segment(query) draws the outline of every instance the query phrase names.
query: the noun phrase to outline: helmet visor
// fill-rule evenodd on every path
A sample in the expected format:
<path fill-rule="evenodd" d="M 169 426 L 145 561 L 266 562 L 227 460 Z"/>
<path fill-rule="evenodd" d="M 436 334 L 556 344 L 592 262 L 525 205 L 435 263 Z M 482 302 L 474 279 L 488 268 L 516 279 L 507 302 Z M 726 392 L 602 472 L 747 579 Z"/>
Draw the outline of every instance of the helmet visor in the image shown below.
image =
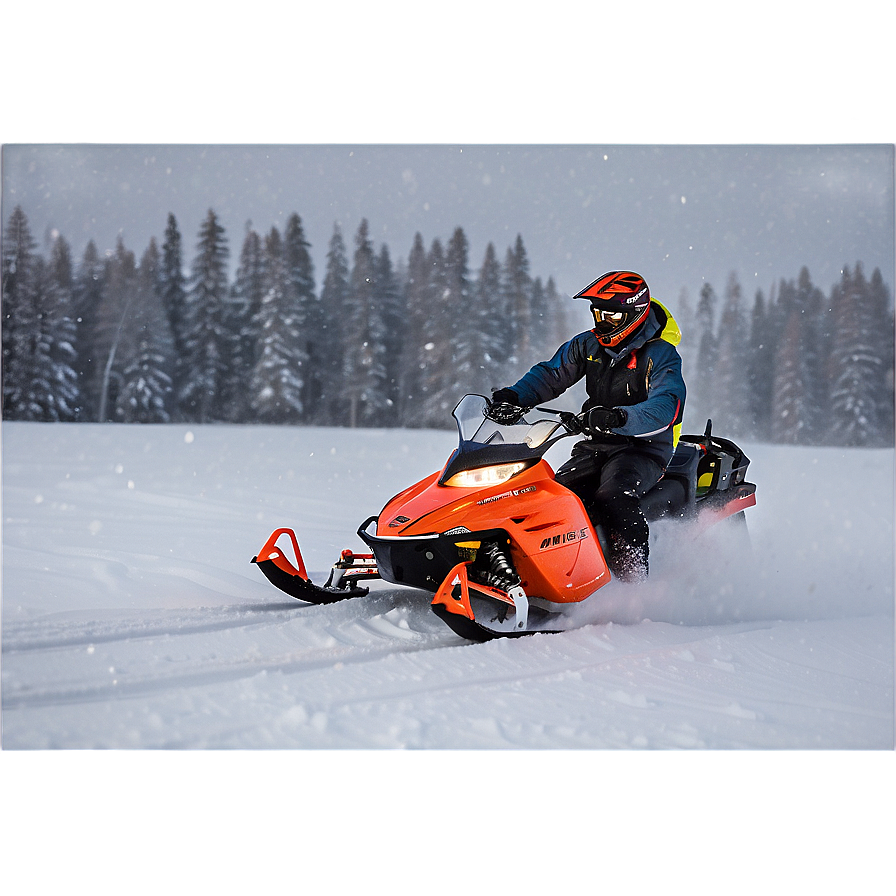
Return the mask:
<path fill-rule="evenodd" d="M 593 304 L 590 306 L 595 322 L 595 329 L 600 333 L 604 335 L 608 335 L 619 329 L 624 323 L 628 315 L 624 312 L 620 311 L 610 311 L 602 309 L 598 306 Z"/>

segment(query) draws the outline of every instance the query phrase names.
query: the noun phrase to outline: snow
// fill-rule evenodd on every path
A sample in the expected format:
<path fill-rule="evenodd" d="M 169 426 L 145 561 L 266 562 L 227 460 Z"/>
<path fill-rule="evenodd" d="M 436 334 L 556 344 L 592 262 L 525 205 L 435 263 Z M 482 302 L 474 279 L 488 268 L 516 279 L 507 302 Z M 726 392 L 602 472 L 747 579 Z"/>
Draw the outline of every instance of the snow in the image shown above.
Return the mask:
<path fill-rule="evenodd" d="M 354 530 L 401 488 L 441 466 L 454 446 L 454 432 L 257 427 L 3 423 L 2 745 L 20 769 L 48 750 L 273 750 L 274 797 L 292 785 L 297 829 L 314 820 L 306 812 L 315 808 L 339 826 L 315 768 L 345 788 L 371 783 L 355 762 L 375 750 L 375 799 L 385 805 L 424 792 L 455 819 L 458 794 L 506 794 L 511 812 L 520 812 L 518 784 L 583 795 L 588 819 L 610 804 L 624 821 L 653 828 L 653 807 L 631 817 L 615 780 L 654 781 L 654 765 L 632 765 L 632 754 L 735 751 L 759 762 L 758 781 L 736 764 L 739 805 L 777 814 L 778 766 L 784 764 L 787 793 L 824 792 L 827 799 L 861 799 L 830 773 L 831 750 L 862 757 L 863 770 L 894 754 L 894 451 L 745 445 L 759 502 L 749 513 L 750 551 L 732 526 L 694 537 L 656 526 L 651 579 L 645 586 L 609 585 L 576 612 L 569 632 L 478 645 L 464 642 L 434 616 L 425 593 L 374 582 L 370 596 L 325 607 L 306 606 L 273 589 L 250 560 L 275 527 L 295 527 L 309 571 L 320 581 L 343 547 L 363 547 Z M 213 803 L 222 774 L 220 752 L 198 768 L 189 758 L 191 786 Z M 863 893 L 879 892 L 878 883 L 852 868 L 847 883 Z M 789 810 L 761 824 L 793 838 Z M 150 805 L 160 799 L 154 784 L 139 785 L 127 778 Z M 557 468 L 573 440 L 553 447 L 547 458 Z M 679 772 L 661 763 L 658 774 L 669 787 Z M 713 830 L 716 803 L 698 818 Z M 106 775 L 86 751 L 77 762 Z M 666 820 L 675 829 L 682 811 L 667 808 Z M 820 863 L 818 881 L 840 880 Z M 355 807 L 376 826 L 379 811 Z M 40 769 L 43 786 L 59 776 Z M 871 791 L 893 771 L 889 761 Z"/>

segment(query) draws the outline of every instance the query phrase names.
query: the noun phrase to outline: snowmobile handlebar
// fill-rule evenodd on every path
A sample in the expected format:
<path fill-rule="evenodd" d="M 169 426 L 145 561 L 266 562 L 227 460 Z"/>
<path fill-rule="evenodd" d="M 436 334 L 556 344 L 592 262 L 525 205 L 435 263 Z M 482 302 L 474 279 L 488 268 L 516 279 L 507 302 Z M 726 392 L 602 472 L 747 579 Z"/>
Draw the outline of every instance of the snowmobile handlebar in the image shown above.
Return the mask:
<path fill-rule="evenodd" d="M 566 411 L 555 411 L 545 408 L 539 408 L 540 411 L 547 411 L 557 413 L 563 425 L 570 433 L 576 435 L 585 433 L 586 429 L 586 424 L 584 414 L 576 414 Z"/>
<path fill-rule="evenodd" d="M 485 409 L 485 416 L 494 422 L 504 425 L 512 424 L 517 422 L 533 410 L 543 413 L 556 415 L 570 434 L 581 434 L 585 432 L 587 426 L 584 414 L 576 414 L 569 411 L 545 407 L 528 407 L 513 405 L 503 402 L 489 403 Z"/>
<path fill-rule="evenodd" d="M 533 409 L 543 413 L 548 413 L 557 415 L 567 432 L 572 435 L 589 435 L 591 434 L 588 422 L 588 416 L 587 412 L 575 413 L 569 411 L 545 407 L 537 407 Z"/>

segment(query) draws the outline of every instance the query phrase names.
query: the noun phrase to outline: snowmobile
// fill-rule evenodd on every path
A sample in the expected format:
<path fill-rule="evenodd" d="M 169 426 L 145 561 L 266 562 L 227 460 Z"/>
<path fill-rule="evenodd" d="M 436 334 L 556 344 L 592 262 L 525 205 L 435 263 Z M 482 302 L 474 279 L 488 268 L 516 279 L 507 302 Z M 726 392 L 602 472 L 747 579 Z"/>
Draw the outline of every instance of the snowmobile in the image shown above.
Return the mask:
<path fill-rule="evenodd" d="M 276 529 L 253 560 L 273 585 L 299 600 L 321 605 L 368 594 L 364 580 L 379 579 L 432 593 L 431 609 L 459 636 L 475 641 L 561 631 L 556 625 L 566 610 L 590 597 L 612 579 L 605 557 L 606 535 L 576 491 L 576 464 L 565 463 L 556 475 L 544 455 L 559 439 L 582 433 L 581 418 L 569 412 L 547 408 L 527 409 L 515 423 L 502 423 L 489 418 L 490 403 L 483 395 L 468 394 L 453 411 L 460 440 L 444 467 L 391 498 L 378 515 L 369 517 L 356 531 L 370 551 L 343 550 L 324 586 L 312 583 L 307 572 L 294 530 Z M 680 519 L 701 528 L 728 519 L 744 522 L 744 511 L 755 504 L 756 485 L 745 480 L 749 460 L 733 442 L 713 436 L 710 420 L 702 436 L 682 435 L 662 480 L 640 501 L 647 520 Z M 294 563 L 280 545 L 284 541 L 293 549 Z"/>

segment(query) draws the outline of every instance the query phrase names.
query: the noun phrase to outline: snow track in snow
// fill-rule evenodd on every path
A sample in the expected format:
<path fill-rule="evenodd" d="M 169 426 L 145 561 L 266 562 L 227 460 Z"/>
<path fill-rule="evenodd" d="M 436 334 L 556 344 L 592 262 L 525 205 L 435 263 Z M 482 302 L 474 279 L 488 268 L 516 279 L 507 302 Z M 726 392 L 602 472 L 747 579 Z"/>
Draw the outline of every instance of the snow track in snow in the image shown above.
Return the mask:
<path fill-rule="evenodd" d="M 4 708 L 96 701 L 154 693 L 252 677 L 262 673 L 300 674 L 308 670 L 352 663 L 374 662 L 393 653 L 432 649 L 440 638 L 455 644 L 462 641 L 447 630 L 436 632 L 428 642 L 407 627 L 405 611 L 399 607 L 383 610 L 383 597 L 379 596 L 342 613 L 332 607 L 313 607 L 293 601 L 255 607 L 221 606 L 180 611 L 131 611 L 108 614 L 99 622 L 62 614 L 49 622 L 25 621 L 7 626 L 3 651 L 11 658 L 20 653 L 4 686 Z M 109 668 L 108 679 L 96 684 L 96 669 Z M 243 643 L 235 650 L 230 646 L 235 634 Z M 71 673 L 82 671 L 83 681 Z"/>

